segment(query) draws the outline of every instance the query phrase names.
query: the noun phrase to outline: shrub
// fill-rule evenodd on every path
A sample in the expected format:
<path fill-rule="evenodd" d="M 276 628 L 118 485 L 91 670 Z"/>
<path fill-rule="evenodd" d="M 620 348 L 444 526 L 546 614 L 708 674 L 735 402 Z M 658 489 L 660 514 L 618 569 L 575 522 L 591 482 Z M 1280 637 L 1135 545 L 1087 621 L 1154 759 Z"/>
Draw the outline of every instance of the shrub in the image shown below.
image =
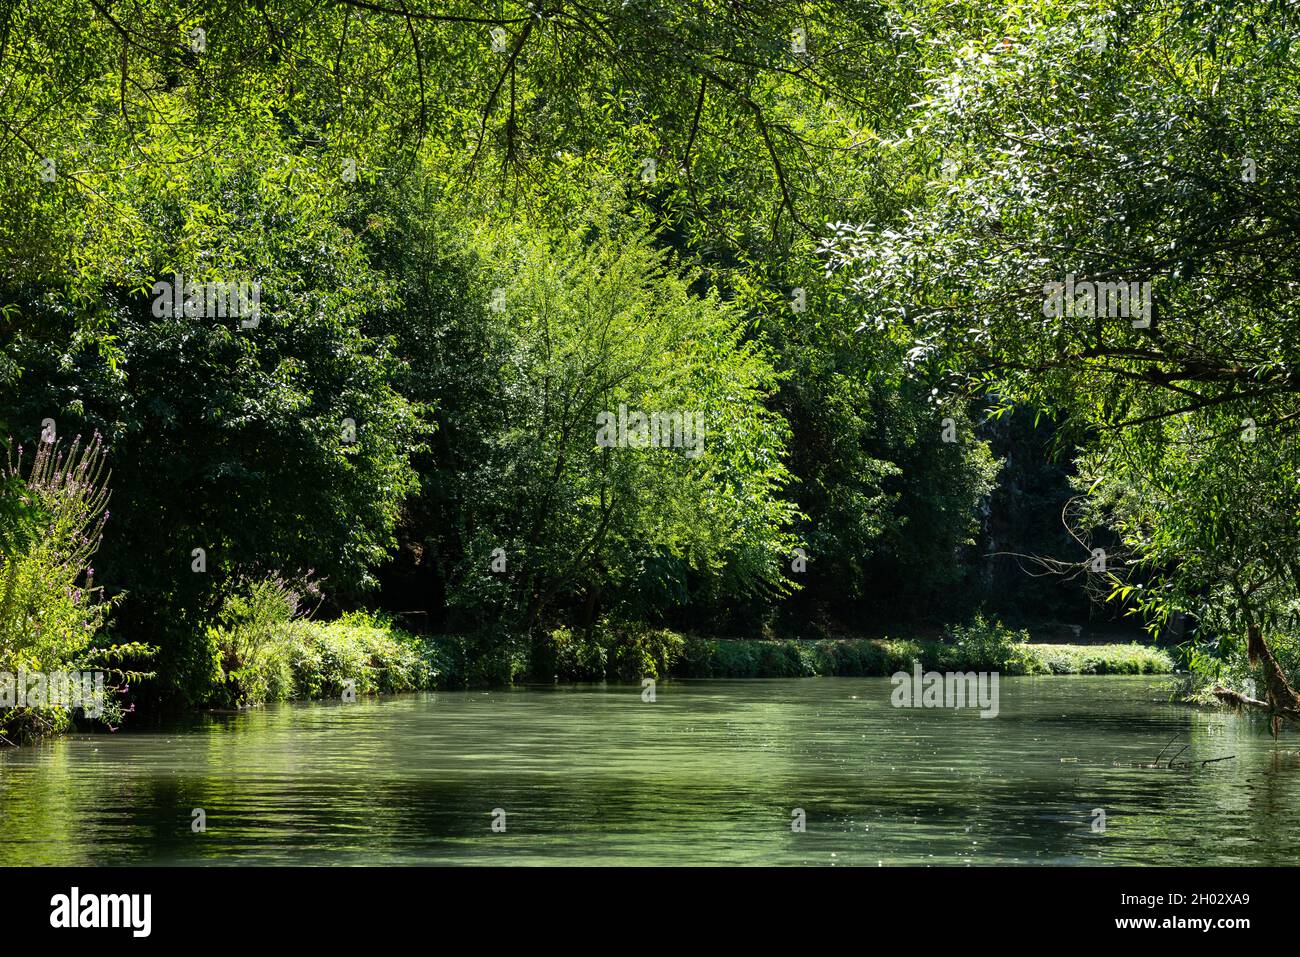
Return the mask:
<path fill-rule="evenodd" d="M 336 622 L 324 623 L 302 620 L 294 622 L 289 630 L 294 681 L 294 697 L 334 697 L 342 694 L 347 681 L 351 680 L 358 694 L 395 693 L 425 689 L 434 685 L 439 673 L 417 639 L 396 627 L 386 618 L 361 612 L 346 614 Z"/>
<path fill-rule="evenodd" d="M 1009 629 L 995 619 L 986 619 L 979 613 L 967 624 L 951 628 L 950 643 L 939 647 L 934 666 L 939 670 L 985 671 L 1016 675 L 1032 673 L 1034 667 L 1028 632 Z"/>
<path fill-rule="evenodd" d="M 69 662 L 86 649 L 107 620 L 113 603 L 104 599 L 100 588 L 94 587 L 91 560 L 100 543 L 107 514 L 108 491 L 102 446 L 97 436 L 83 447 L 78 437 L 66 452 L 60 452 L 55 444 L 40 442 L 25 483 L 26 499 L 39 513 L 38 525 L 22 546 L 0 556 L 0 666 L 11 672 L 19 668 L 53 670 Z M 6 480 L 13 482 L 22 476 L 22 447 L 7 468 Z"/>
<path fill-rule="evenodd" d="M 0 671 L 15 673 L 20 670 L 50 672 L 96 667 L 113 677 L 133 680 L 148 676 L 112 667 L 128 654 L 145 656 L 152 650 L 139 645 L 99 648 L 92 647 L 118 599 L 108 600 L 94 583 L 93 559 L 108 517 L 108 478 L 102 444 L 98 434 L 83 446 L 79 436 L 65 451 L 56 443 L 40 442 L 24 479 L 21 446 L 0 473 L 10 504 L 4 509 L 8 524 L 0 557 Z M 0 709 L 0 735 L 23 737 L 67 728 L 71 717 L 63 707 Z M 111 722 L 122 713 L 112 701 L 106 703 L 103 719 Z"/>
<path fill-rule="evenodd" d="M 538 639 L 534 644 L 529 673 L 537 680 L 598 681 L 605 679 L 608 655 L 606 647 L 598 641 L 585 639 L 566 627 L 559 627 Z"/>
<path fill-rule="evenodd" d="M 279 577 L 256 581 L 238 579 L 228 584 L 222 597 L 216 624 L 208 631 L 220 655 L 222 682 L 218 694 L 223 704 L 236 706 L 291 697 L 293 689 L 293 630 L 290 625 L 299 613 L 299 596 Z"/>
<path fill-rule="evenodd" d="M 687 641 L 673 631 L 626 623 L 611 624 L 608 620 L 603 620 L 583 635 L 564 627 L 557 628 L 534 642 L 529 673 L 536 680 L 589 681 L 609 680 L 630 682 L 667 677 L 687 652 Z"/>
<path fill-rule="evenodd" d="M 432 687 L 444 670 L 441 650 L 399 629 L 387 617 L 353 612 L 326 624 L 302 615 L 300 592 L 278 576 L 255 581 L 240 579 L 228 588 L 211 635 L 221 657 L 222 675 L 218 701 L 232 707 L 293 698 L 340 697 L 349 681 L 358 695 L 419 690 Z M 301 592 L 312 593 L 316 587 L 308 582 Z"/>
<path fill-rule="evenodd" d="M 622 625 L 616 629 L 603 622 L 598 629 L 598 639 L 608 652 L 607 675 L 614 680 L 632 682 L 648 678 L 657 679 L 667 677 L 673 665 L 681 656 L 685 641 L 680 635 L 666 629 L 649 628 L 643 625 Z"/>

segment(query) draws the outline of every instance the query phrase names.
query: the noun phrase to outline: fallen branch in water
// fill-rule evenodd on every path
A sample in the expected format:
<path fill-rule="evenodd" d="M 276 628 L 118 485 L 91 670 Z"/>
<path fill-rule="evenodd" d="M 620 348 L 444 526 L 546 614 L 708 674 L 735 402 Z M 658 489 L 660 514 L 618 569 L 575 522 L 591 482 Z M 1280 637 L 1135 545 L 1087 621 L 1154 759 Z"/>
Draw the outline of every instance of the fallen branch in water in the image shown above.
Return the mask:
<path fill-rule="evenodd" d="M 1265 701 L 1247 696 L 1238 692 L 1217 684 L 1212 690 L 1212 694 L 1222 702 L 1238 710 L 1244 707 L 1253 707 L 1268 710 L 1269 706 Z"/>
<path fill-rule="evenodd" d="M 1168 761 L 1165 767 L 1171 770 L 1176 768 L 1181 769 L 1189 769 L 1196 762 L 1192 760 L 1177 762 L 1178 758 L 1191 746 L 1188 744 L 1179 749 Z M 1160 768 L 1162 757 L 1183 732 L 1177 732 L 1160 751 L 1152 763 L 1135 765 L 1142 768 Z M 1226 756 L 1203 760 L 1198 763 L 1202 769 L 1208 764 L 1235 759 L 1236 755 Z"/>
<path fill-rule="evenodd" d="M 1204 768 L 1206 764 L 1235 759 L 1235 755 L 1211 759 L 1207 759 L 1201 762 L 1201 767 Z"/>
<path fill-rule="evenodd" d="M 1270 714 L 1272 731 L 1275 739 L 1280 731 L 1281 717 L 1285 716 L 1293 720 L 1300 721 L 1300 708 L 1292 707 L 1277 701 L 1276 704 L 1248 696 L 1216 684 L 1211 693 L 1221 702 L 1235 710 L 1250 708 L 1264 711 Z"/>

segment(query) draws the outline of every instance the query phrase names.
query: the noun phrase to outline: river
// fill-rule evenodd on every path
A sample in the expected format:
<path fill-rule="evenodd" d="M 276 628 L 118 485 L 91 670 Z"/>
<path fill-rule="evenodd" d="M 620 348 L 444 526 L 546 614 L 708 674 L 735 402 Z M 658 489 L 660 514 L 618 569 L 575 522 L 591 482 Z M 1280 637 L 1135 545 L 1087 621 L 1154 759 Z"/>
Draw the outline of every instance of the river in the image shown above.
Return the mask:
<path fill-rule="evenodd" d="M 204 715 L 165 729 L 72 735 L 0 754 L 0 865 L 259 864 L 787 864 L 842 865 L 1125 864 L 1217 865 L 1294 864 L 1300 857 L 1300 762 L 1293 737 L 1276 746 L 1258 722 L 1172 704 L 1162 678 L 1082 677 L 1004 678 L 996 719 L 972 710 L 893 708 L 888 678 L 661 682 L 651 704 L 638 687 L 598 685 L 432 693 L 360 701 L 284 704 L 235 715 Z M 202 809 L 207 829 L 196 832 L 194 810 Z"/>

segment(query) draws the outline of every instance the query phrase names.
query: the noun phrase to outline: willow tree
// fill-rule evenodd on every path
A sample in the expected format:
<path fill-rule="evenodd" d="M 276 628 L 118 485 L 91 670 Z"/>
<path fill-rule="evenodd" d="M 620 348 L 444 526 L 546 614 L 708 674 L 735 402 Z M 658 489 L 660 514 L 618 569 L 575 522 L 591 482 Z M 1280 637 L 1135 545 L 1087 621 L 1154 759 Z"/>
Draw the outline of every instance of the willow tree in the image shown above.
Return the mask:
<path fill-rule="evenodd" d="M 1157 625 L 1175 610 L 1199 614 L 1206 625 L 1244 634 L 1250 660 L 1260 667 L 1267 694 L 1259 699 L 1223 694 L 1295 719 L 1300 702 L 1270 648 L 1269 628 L 1291 627 L 1294 613 L 1298 469 L 1294 438 L 1300 423 L 1300 324 L 1295 307 L 1300 281 L 1300 128 L 1296 122 L 1297 70 L 1293 52 L 1300 25 L 1294 6 L 1277 3 L 1136 3 L 1115 10 L 1089 3 L 1036 3 L 1005 13 L 995 31 L 941 35 L 938 45 L 950 51 L 930 67 L 929 89 L 909 130 L 889 146 L 913 163 L 918 175 L 900 187 L 905 209 L 894 217 L 841 224 L 827 249 L 835 265 L 851 277 L 864 305 L 863 332 L 908 345 L 908 369 L 948 394 L 988 393 L 1000 405 L 1019 400 L 1077 422 L 1096 437 L 1085 471 L 1129 550 L 1129 556 L 1080 554 L 1079 567 L 1101 575 L 1115 598 L 1131 601 Z M 1235 609 L 1228 617 L 1211 613 L 1223 601 Z"/>

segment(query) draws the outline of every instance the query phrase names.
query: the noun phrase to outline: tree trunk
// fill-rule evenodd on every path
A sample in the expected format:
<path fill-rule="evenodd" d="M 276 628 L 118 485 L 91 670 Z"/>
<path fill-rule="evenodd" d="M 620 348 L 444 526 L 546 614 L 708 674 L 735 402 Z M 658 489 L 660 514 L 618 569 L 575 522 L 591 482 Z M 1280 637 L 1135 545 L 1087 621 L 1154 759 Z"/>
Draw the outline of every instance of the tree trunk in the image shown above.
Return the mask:
<path fill-rule="evenodd" d="M 1217 685 L 1213 692 L 1220 701 L 1238 707 L 1245 706 L 1267 710 L 1271 715 L 1272 730 L 1275 737 L 1279 733 L 1282 716 L 1300 722 L 1300 697 L 1290 685 L 1283 671 L 1263 639 L 1259 625 L 1248 624 L 1247 649 L 1249 663 L 1262 667 L 1265 683 L 1265 700 L 1253 699 Z"/>

